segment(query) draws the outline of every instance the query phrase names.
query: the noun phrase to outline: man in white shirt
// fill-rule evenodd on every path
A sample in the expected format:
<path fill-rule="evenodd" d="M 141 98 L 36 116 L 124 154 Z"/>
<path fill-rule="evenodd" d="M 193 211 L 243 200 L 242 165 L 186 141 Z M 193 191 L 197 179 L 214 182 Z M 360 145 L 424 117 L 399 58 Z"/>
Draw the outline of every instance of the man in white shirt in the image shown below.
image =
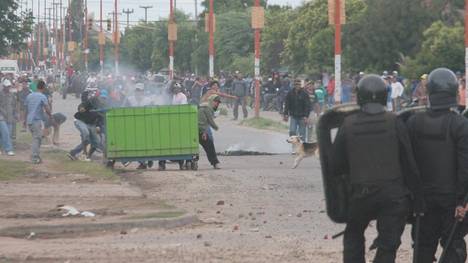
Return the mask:
<path fill-rule="evenodd" d="M 404 86 L 397 80 L 396 76 L 392 76 L 391 79 L 391 85 L 392 89 L 391 92 L 391 96 L 393 104 L 393 107 L 394 111 L 399 111 L 400 109 L 400 101 L 404 91 Z"/>
<path fill-rule="evenodd" d="M 152 105 L 152 101 L 151 98 L 146 96 L 144 92 L 144 84 L 140 83 L 138 83 L 135 88 L 135 92 L 133 96 L 128 97 L 123 106 L 128 107 L 140 107 Z"/>
<path fill-rule="evenodd" d="M 180 83 L 178 82 L 177 81 L 174 85 L 173 90 L 173 96 L 172 105 L 181 105 L 188 104 L 187 98 L 185 94 L 182 91 L 182 87 Z"/>

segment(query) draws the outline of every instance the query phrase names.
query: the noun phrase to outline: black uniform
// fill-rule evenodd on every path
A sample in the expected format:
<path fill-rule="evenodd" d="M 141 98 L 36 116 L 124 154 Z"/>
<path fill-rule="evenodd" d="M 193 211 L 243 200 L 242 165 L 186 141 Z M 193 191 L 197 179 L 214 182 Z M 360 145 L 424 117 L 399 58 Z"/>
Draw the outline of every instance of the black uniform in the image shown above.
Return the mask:
<path fill-rule="evenodd" d="M 432 72 L 428 79 L 428 90 L 431 107 L 428 111 L 416 114 L 408 120 L 408 125 L 416 159 L 421 175 L 423 190 L 427 204 L 427 211 L 421 221 L 419 247 L 419 263 L 432 263 L 439 243 L 444 246 L 454 221 L 455 207 L 459 205 L 468 190 L 468 120 L 450 110 L 450 106 L 456 106 L 456 94 L 458 86 L 455 74 L 447 69 L 437 69 Z M 457 231 L 453 244 L 449 250 L 446 263 L 464 263 L 467 257 L 463 231 Z"/>
<path fill-rule="evenodd" d="M 377 223 L 378 236 L 374 243 L 377 250 L 374 262 L 383 263 L 395 263 L 396 252 L 401 243 L 400 239 L 405 227 L 407 217 L 411 210 L 411 201 L 414 200 L 414 209 L 419 212 L 423 209 L 423 202 L 421 196 L 419 174 L 414 159 L 407 129 L 403 122 L 393 114 L 385 112 L 383 105 L 386 101 L 386 87 L 380 77 L 371 75 L 362 79 L 359 86 L 361 97 L 358 89 L 358 102 L 361 106 L 361 112 L 348 116 L 339 130 L 334 145 L 333 163 L 335 168 L 340 170 L 339 174 L 347 174 L 349 203 L 348 209 L 349 213 L 344 238 L 344 263 L 365 263 L 365 242 L 364 233 L 370 221 L 376 219 Z M 371 89 L 370 93 L 362 95 L 365 89 Z"/>

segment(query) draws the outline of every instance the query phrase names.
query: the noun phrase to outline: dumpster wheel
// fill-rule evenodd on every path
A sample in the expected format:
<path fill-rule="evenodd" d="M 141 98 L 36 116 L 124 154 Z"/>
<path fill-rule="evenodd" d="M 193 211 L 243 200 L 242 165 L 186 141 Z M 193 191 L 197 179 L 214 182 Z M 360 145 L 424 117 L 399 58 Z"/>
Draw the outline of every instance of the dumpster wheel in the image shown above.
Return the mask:
<path fill-rule="evenodd" d="M 106 167 L 112 169 L 114 169 L 115 161 L 113 160 L 108 160 L 106 164 Z"/>
<path fill-rule="evenodd" d="M 191 168 L 190 166 L 191 170 L 197 171 L 195 170 L 198 170 L 198 161 L 194 160 L 191 162 Z"/>

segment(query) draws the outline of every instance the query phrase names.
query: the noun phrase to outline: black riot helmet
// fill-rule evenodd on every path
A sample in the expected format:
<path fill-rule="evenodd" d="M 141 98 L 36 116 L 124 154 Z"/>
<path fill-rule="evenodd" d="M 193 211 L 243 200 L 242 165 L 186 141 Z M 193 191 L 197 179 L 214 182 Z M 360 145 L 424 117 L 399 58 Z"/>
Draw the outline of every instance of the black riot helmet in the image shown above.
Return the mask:
<path fill-rule="evenodd" d="M 364 76 L 358 83 L 357 97 L 357 101 L 363 111 L 373 114 L 380 113 L 384 111 L 384 107 L 387 102 L 387 87 L 385 83 L 380 76 L 372 74 Z"/>
<path fill-rule="evenodd" d="M 429 75 L 427 82 L 427 90 L 431 109 L 447 109 L 452 107 L 457 106 L 457 102 L 458 82 L 456 75 L 450 70 L 446 68 L 439 68 L 432 71 Z"/>

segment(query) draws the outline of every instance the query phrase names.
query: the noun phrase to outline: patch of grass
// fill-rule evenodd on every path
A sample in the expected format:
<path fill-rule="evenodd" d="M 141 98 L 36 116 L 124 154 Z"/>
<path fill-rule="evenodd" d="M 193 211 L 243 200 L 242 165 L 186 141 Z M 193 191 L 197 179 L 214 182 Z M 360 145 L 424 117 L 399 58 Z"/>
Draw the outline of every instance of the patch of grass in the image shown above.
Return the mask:
<path fill-rule="evenodd" d="M 13 160 L 8 160 L 0 159 L 0 181 L 3 181 L 12 180 L 20 176 L 31 173 L 33 170 L 31 166 L 25 162 Z"/>
<path fill-rule="evenodd" d="M 145 214 L 141 214 L 128 217 L 124 218 L 127 219 L 135 220 L 146 219 L 161 219 L 174 218 L 179 217 L 185 214 L 185 212 L 179 211 L 164 211 L 162 212 L 157 212 Z"/>
<path fill-rule="evenodd" d="M 259 129 L 276 131 L 280 132 L 284 132 L 288 131 L 288 126 L 282 122 L 273 120 L 266 118 L 258 117 L 260 118 L 251 118 L 244 120 L 240 123 L 241 125 L 253 128 Z"/>
<path fill-rule="evenodd" d="M 83 174 L 100 179 L 109 180 L 117 180 L 120 178 L 111 170 L 106 168 L 103 164 L 96 162 L 92 162 L 72 161 L 67 158 L 65 151 L 61 150 L 49 150 L 43 152 L 43 159 L 47 159 L 50 160 L 50 166 L 53 170 L 55 172 Z"/>

